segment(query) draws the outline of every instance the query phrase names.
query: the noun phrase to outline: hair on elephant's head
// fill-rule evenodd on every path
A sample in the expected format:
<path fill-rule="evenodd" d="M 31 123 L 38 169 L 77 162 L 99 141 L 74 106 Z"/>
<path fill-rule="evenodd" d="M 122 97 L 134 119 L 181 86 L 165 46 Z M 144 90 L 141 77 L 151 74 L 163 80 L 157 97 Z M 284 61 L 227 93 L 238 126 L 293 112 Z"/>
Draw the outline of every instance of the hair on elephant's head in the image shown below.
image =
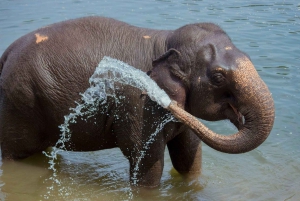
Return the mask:
<path fill-rule="evenodd" d="M 190 126 L 203 141 L 210 146 L 220 151 L 230 153 L 241 153 L 249 151 L 257 147 L 266 139 L 271 131 L 274 120 L 274 103 L 268 88 L 259 76 L 248 56 L 236 48 L 232 43 L 230 39 L 224 31 L 216 25 L 209 23 L 187 25 L 176 30 L 170 34 L 167 40 L 167 45 L 168 51 L 157 59 L 153 61 L 153 68 L 151 72 L 151 76 L 161 88 L 165 90 L 172 100 L 176 100 L 177 104 L 172 103 L 169 109 L 172 113 L 184 123 Z M 198 121 L 193 116 L 206 120 L 212 121 L 228 119 L 240 130 L 235 134 L 227 136 L 216 134 L 210 130 Z"/>

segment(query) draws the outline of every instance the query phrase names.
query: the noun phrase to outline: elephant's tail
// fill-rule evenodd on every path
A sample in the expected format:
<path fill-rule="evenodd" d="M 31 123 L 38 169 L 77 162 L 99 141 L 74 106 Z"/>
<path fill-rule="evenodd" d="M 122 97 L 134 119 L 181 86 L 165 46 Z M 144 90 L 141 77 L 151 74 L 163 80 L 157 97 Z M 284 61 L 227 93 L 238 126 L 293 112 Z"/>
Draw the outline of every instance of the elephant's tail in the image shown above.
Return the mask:
<path fill-rule="evenodd" d="M 1 61 L 0 63 L 0 78 L 1 76 L 3 67 L 3 63 Z"/>
<path fill-rule="evenodd" d="M 0 58 L 0 78 L 2 77 L 2 72 L 6 63 L 6 61 L 8 57 L 7 51 L 6 50 Z M 2 79 L 0 79 L 0 85 L 1 87 L 2 83 L 1 85 L 2 82 Z"/>
<path fill-rule="evenodd" d="M 3 63 L 1 59 L 0 61 L 0 75 L 1 77 L 3 67 Z"/>
<path fill-rule="evenodd" d="M 1 76 L 4 64 L 4 54 L 0 59 L 0 78 Z"/>
<path fill-rule="evenodd" d="M 8 57 L 10 51 L 9 50 L 11 49 L 8 49 L 5 51 L 4 52 L 0 58 L 0 77 L 1 77 L 4 66 Z"/>

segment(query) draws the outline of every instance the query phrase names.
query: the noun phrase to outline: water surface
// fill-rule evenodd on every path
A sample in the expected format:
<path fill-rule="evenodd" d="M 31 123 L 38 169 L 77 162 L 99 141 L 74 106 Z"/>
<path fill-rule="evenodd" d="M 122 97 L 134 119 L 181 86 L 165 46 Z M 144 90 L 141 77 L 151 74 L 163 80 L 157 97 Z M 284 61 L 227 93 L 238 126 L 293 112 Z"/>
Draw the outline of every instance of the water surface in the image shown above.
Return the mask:
<path fill-rule="evenodd" d="M 237 155 L 232 155 L 221 153 L 203 145 L 203 173 L 200 178 L 187 180 L 178 175 L 172 167 L 168 154 L 165 155 L 165 166 L 160 187 L 144 194 L 144 198 L 135 198 L 135 200 L 192 200 L 300 200 L 300 128 L 299 124 L 300 116 L 300 5 L 297 0 L 283 1 L 252 1 L 244 2 L 231 0 L 227 1 L 155 0 L 144 1 L 122 0 L 92 1 L 70 0 L 47 0 L 39 1 L 19 0 L 15 1 L 3 0 L 0 3 L 0 55 L 15 40 L 21 36 L 33 30 L 51 23 L 73 18 L 92 15 L 98 15 L 115 18 L 137 26 L 159 29 L 175 29 L 185 24 L 199 22 L 214 22 L 221 26 L 229 35 L 237 47 L 247 53 L 251 58 L 259 74 L 269 87 L 274 97 L 276 110 L 276 120 L 270 137 L 258 148 L 248 153 Z M 82 153 L 75 152 L 63 153 L 59 158 L 59 176 L 62 182 L 62 188 L 56 188 L 50 193 L 51 199 L 62 200 L 124 200 L 129 199 L 130 192 L 129 177 L 129 164 L 118 149 L 113 149 L 96 152 Z M 0 200 L 34 200 L 45 199 L 51 185 L 49 178 L 52 173 L 48 168 L 47 162 L 48 158 L 41 154 L 20 162 L 9 162 L 2 164 L 0 174 Z M 235 129 L 227 122 L 208 123 L 214 131 L 219 132 L 231 133 Z"/>

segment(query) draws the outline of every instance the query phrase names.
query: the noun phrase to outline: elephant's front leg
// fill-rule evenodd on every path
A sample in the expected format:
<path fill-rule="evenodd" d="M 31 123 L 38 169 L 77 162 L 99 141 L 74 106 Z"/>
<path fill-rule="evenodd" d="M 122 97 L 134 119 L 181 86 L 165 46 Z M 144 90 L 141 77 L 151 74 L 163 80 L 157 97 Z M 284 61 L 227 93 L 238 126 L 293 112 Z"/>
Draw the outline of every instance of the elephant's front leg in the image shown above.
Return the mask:
<path fill-rule="evenodd" d="M 167 143 L 168 148 L 172 163 L 175 169 L 181 174 L 201 174 L 202 152 L 201 145 L 201 141 L 193 132 L 188 129 L 182 133 L 178 135 Z"/>
<path fill-rule="evenodd" d="M 137 186 L 154 187 L 159 185 L 164 165 L 164 153 L 166 142 L 162 131 L 158 132 L 152 140 L 150 141 L 151 136 L 155 133 L 162 116 L 161 111 L 165 112 L 165 110 L 161 108 L 155 103 L 149 100 L 140 99 L 140 96 L 127 96 L 127 99 L 115 110 L 119 118 L 114 123 L 113 130 L 117 139 L 117 143 L 124 155 L 129 160 L 130 166 L 130 181 L 133 186 Z M 134 88 L 128 88 L 128 91 L 133 92 Z"/>
<path fill-rule="evenodd" d="M 130 165 L 130 181 L 132 185 L 142 187 L 155 187 L 159 185 L 163 170 L 164 164 L 164 155 L 165 145 L 164 140 L 161 140 L 155 139 L 155 141 L 150 144 L 148 148 L 149 149 L 145 149 L 145 143 L 143 146 L 140 150 L 135 153 L 136 156 L 129 159 Z"/>

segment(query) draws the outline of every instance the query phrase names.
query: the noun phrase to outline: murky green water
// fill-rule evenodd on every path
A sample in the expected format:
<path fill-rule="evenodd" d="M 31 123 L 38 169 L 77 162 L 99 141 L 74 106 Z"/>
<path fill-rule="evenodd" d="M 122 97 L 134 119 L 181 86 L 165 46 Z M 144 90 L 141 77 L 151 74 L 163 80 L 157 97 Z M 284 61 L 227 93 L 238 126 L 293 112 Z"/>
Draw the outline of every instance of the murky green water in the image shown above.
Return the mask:
<path fill-rule="evenodd" d="M 283 1 L 250 1 L 246 2 L 236 1 L 217 1 L 151 0 L 147 1 L 119 0 L 96 1 L 64 0 L 46 0 L 40 1 L 18 0 L 14 1 L 0 0 L 0 55 L 15 40 L 26 33 L 44 25 L 67 19 L 91 15 L 98 15 L 116 18 L 138 26 L 160 29 L 175 29 L 187 23 L 202 22 L 207 21 L 217 23 L 229 34 L 236 46 L 249 54 L 259 73 L 270 89 L 274 97 L 276 109 L 276 119 L 273 131 L 264 144 L 255 150 L 245 154 L 237 155 L 229 155 L 215 151 L 203 144 L 203 175 L 197 179 L 184 179 L 173 170 L 168 154 L 166 154 L 165 165 L 160 187 L 151 191 L 141 193 L 144 197 L 139 197 L 134 200 L 284 200 L 293 201 L 300 200 L 300 120 L 300 4 L 297 0 Z M 59 177 L 62 182 L 62 186 L 56 187 L 48 194 L 49 188 L 52 184 L 49 179 L 53 173 L 48 169 L 47 158 L 43 155 L 38 155 L 21 162 L 9 162 L 2 164 L 0 172 L 0 200 L 42 200 L 49 195 L 51 200 L 124 200 L 129 199 L 131 190 L 128 181 L 129 167 L 127 161 L 118 149 L 88 153 L 78 153 L 72 152 L 62 154 L 57 165 L 60 172 Z M 233 128 L 228 122 L 208 123 L 212 129 L 218 132 L 232 132 Z"/>

